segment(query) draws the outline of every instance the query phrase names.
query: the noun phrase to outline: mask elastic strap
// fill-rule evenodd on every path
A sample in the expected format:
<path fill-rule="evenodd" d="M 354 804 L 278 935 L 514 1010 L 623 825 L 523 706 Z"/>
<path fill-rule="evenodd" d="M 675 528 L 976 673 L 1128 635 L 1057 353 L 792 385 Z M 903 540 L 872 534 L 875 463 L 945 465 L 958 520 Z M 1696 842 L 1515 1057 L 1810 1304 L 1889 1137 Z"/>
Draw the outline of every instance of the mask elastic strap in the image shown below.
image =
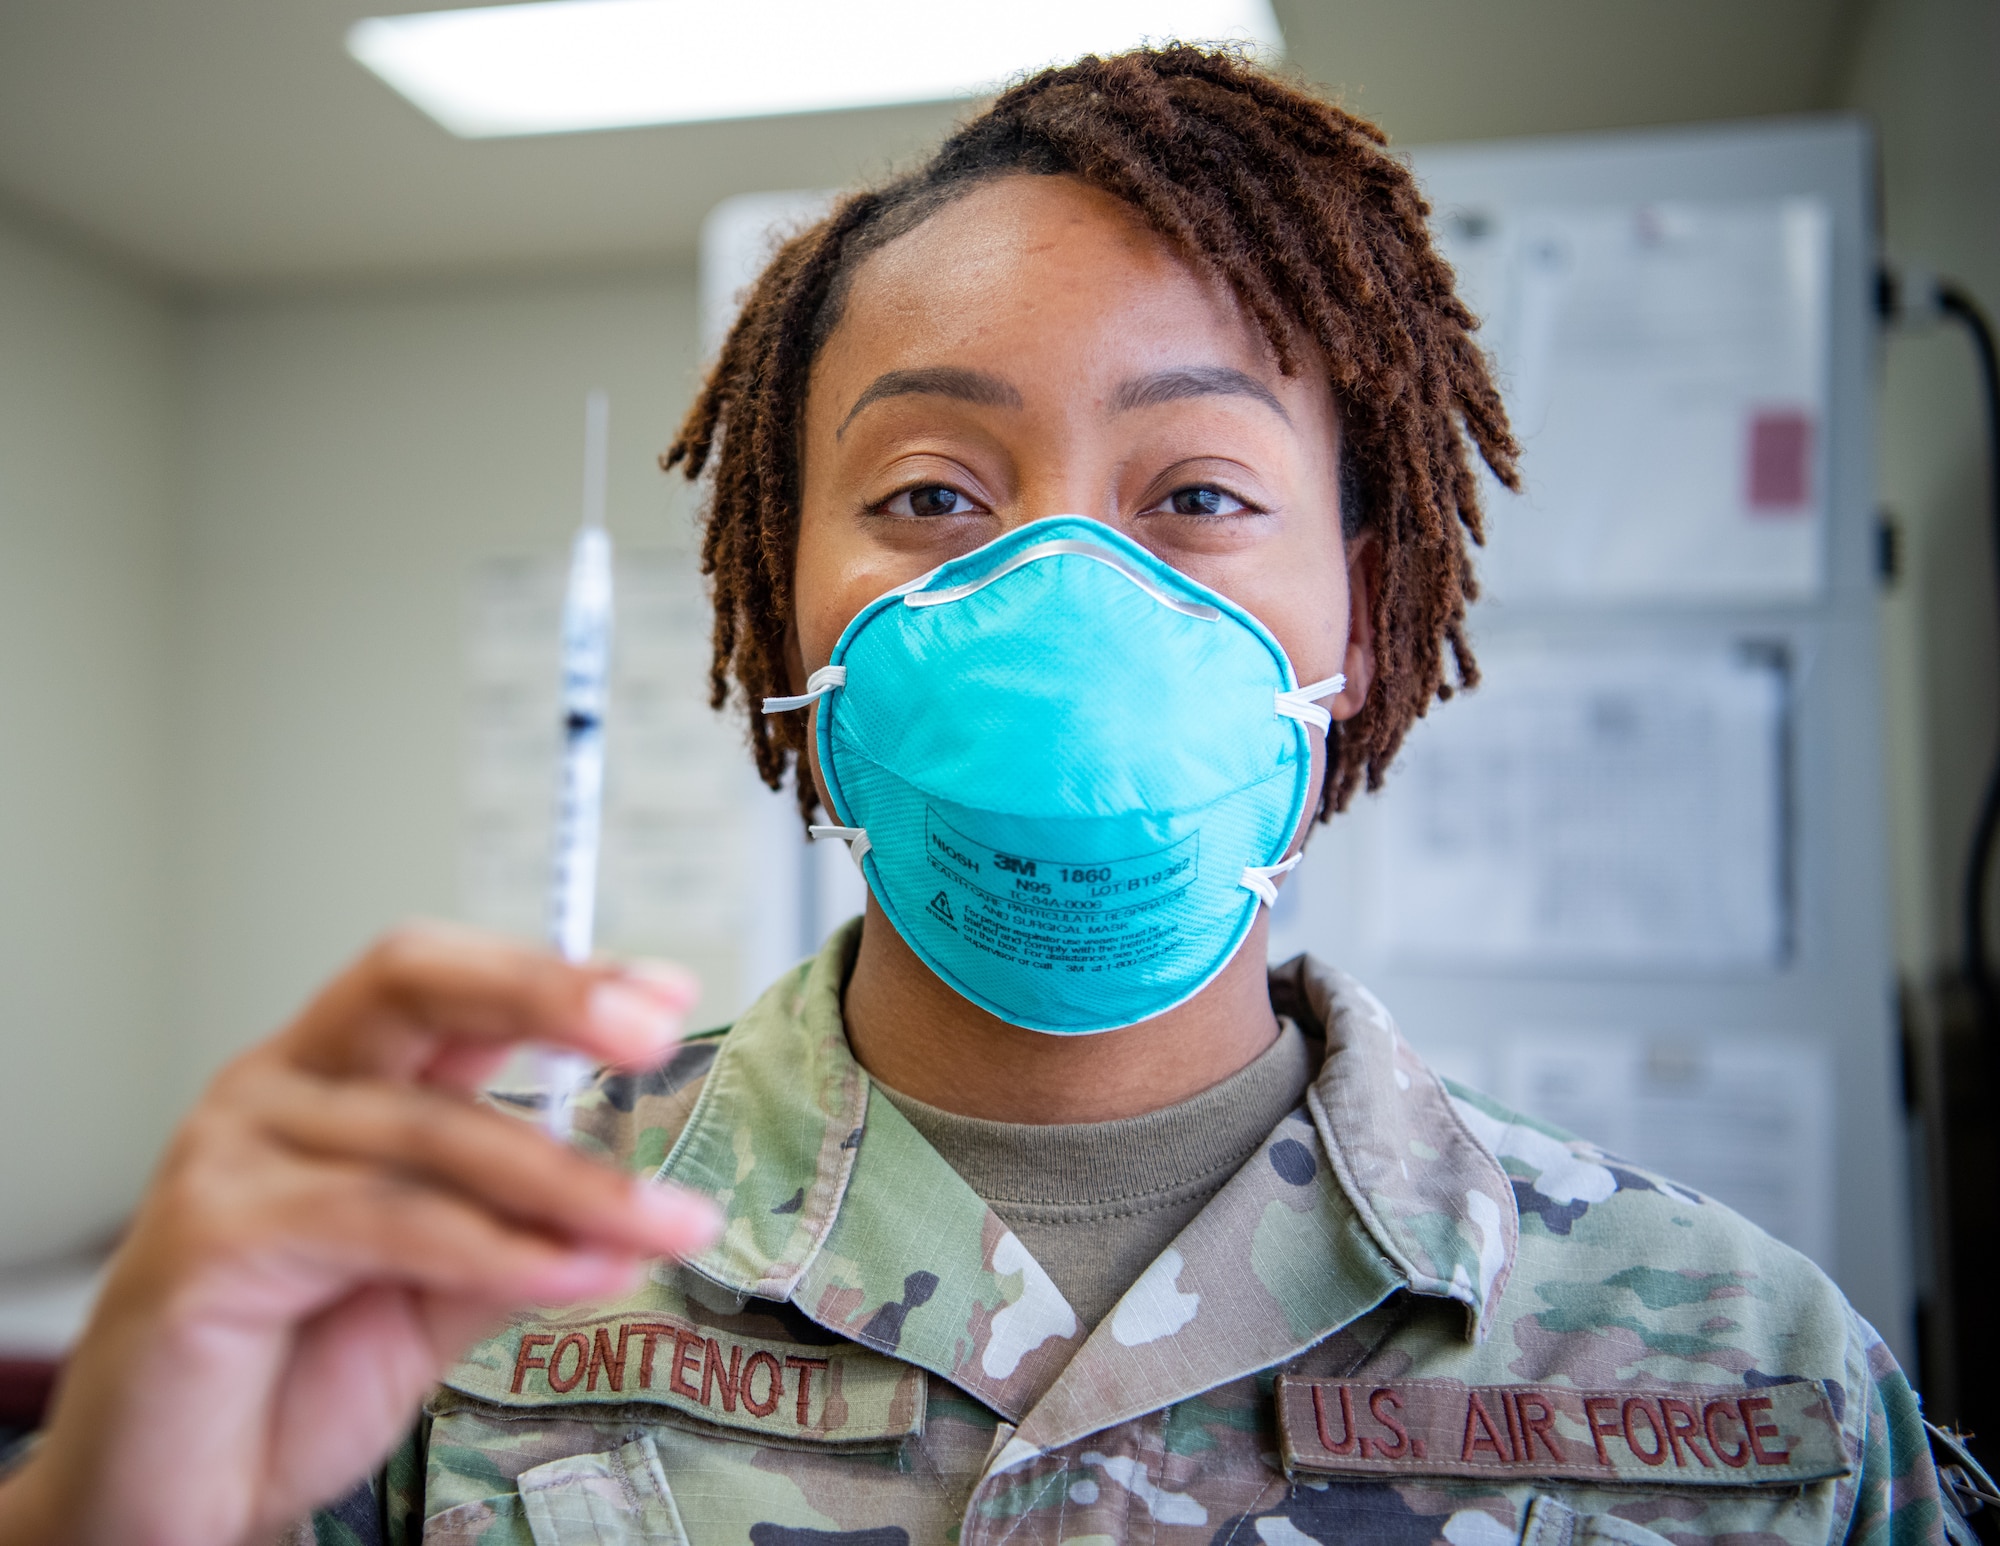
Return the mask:
<path fill-rule="evenodd" d="M 847 671 L 845 665 L 828 665 L 812 673 L 808 679 L 808 692 L 796 696 L 770 697 L 763 700 L 762 713 L 769 716 L 806 707 L 846 683 Z"/>
<path fill-rule="evenodd" d="M 1332 676 L 1288 691 L 1280 691 L 1275 694 L 1275 713 L 1316 727 L 1324 733 L 1329 730 L 1332 722 L 1330 711 L 1318 704 L 1315 700 L 1337 694 L 1345 689 L 1346 682 L 1345 673 L 1337 673 Z"/>
<path fill-rule="evenodd" d="M 1289 872 L 1301 862 L 1304 854 L 1300 853 L 1272 866 L 1245 866 L 1239 881 L 1241 886 L 1253 892 L 1266 907 L 1275 906 L 1278 894 L 1275 879 Z"/>
<path fill-rule="evenodd" d="M 837 839 L 846 843 L 849 855 L 858 868 L 873 845 L 865 828 L 830 825 L 810 825 L 808 829 L 810 838 L 816 842 L 828 839 Z"/>

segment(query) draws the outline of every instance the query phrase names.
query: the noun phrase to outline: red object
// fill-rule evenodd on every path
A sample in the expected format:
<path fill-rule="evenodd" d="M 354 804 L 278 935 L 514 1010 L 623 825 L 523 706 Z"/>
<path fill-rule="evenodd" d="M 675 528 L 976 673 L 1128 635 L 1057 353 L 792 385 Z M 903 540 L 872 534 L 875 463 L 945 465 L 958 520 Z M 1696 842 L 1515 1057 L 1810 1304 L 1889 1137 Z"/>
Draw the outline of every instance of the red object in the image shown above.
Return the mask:
<path fill-rule="evenodd" d="M 1752 515 L 1781 517 L 1805 513 L 1809 501 L 1813 424 L 1810 414 L 1796 410 L 1765 410 L 1752 415 L 1749 430 L 1748 463 L 1748 504 Z"/>
<path fill-rule="evenodd" d="M 14 1359 L 0 1359 L 0 1428 L 19 1430 L 34 1430 L 42 1425 L 60 1368 L 59 1362 L 48 1359 Z"/>

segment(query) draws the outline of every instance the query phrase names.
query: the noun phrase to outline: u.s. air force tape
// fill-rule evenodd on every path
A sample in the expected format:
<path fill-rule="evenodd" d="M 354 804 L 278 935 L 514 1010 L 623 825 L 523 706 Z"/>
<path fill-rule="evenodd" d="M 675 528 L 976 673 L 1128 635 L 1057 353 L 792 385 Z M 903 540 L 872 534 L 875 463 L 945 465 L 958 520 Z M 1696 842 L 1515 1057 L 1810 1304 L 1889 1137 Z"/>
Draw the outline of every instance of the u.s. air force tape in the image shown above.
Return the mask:
<path fill-rule="evenodd" d="M 922 1433 L 927 1393 L 922 1370 L 843 1342 L 812 1346 L 736 1335 L 658 1313 L 613 1315 L 546 1327 L 518 1326 L 480 1346 L 445 1375 L 443 1384 L 484 1401 L 506 1406 L 647 1404 L 671 1408 L 704 1421 L 785 1439 L 868 1444 Z"/>
<path fill-rule="evenodd" d="M 1288 1469 L 1327 1473 L 1562 1479 L 1604 1483 L 1741 1487 L 1798 1484 L 1847 1474 L 1853 1469 L 1828 1392 L 1820 1383 L 1802 1380 L 1747 1390 L 1741 1386 L 1603 1391 L 1524 1385 L 1476 1387 L 1444 1379 L 1376 1383 L 1282 1375 L 1277 1382 L 1282 1448 Z"/>

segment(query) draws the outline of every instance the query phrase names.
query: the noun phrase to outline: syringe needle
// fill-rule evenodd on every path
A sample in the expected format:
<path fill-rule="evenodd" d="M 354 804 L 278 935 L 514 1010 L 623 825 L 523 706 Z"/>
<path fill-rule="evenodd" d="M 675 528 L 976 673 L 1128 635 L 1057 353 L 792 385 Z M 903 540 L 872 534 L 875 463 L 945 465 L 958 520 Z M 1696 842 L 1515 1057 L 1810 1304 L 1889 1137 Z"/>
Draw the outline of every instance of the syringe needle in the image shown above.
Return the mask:
<path fill-rule="evenodd" d="M 582 524 L 586 527 L 603 527 L 606 522 L 608 447 L 608 395 L 600 388 L 587 393 L 585 421 L 585 450 Z"/>

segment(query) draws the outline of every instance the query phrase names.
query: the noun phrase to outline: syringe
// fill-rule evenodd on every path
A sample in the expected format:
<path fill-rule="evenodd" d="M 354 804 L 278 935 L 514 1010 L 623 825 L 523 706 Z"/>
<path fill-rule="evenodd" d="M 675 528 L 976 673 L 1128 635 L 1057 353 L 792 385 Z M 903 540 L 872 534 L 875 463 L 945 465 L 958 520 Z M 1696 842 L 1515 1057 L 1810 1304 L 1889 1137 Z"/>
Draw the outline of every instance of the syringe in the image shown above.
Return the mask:
<path fill-rule="evenodd" d="M 586 402 L 583 520 L 573 544 L 562 622 L 562 690 L 563 744 L 555 832 L 549 927 L 552 942 L 566 959 L 577 963 L 590 957 L 593 940 L 604 774 L 604 731 L 613 605 L 611 543 L 605 527 L 608 399 L 603 391 L 591 391 Z M 551 1137 L 569 1138 L 572 1100 L 594 1071 L 588 1058 L 545 1048 L 536 1054 L 537 1082 L 545 1098 L 543 1121 Z"/>

